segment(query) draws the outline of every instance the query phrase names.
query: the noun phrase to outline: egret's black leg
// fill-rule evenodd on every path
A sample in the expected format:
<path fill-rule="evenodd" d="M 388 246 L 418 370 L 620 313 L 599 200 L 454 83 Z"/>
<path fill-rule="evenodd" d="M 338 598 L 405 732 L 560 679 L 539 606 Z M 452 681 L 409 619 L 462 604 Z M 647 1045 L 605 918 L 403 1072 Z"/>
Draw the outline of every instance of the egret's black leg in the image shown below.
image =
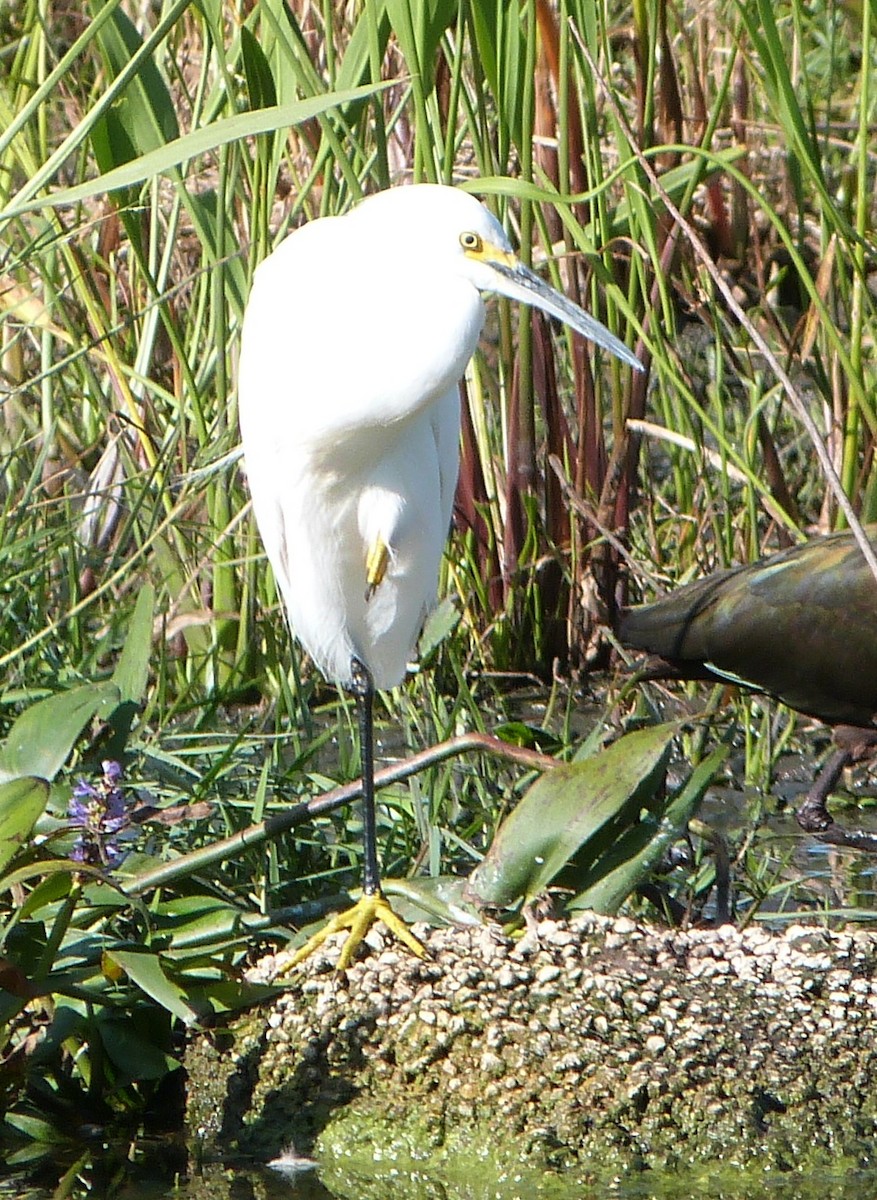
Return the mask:
<path fill-rule="evenodd" d="M 378 861 L 375 809 L 373 719 L 374 683 L 368 668 L 354 657 L 351 661 L 351 684 L 349 689 L 356 699 L 359 727 L 362 780 L 364 862 L 363 867 L 363 895 L 350 909 L 333 917 L 320 931 L 312 936 L 294 955 L 289 965 L 293 966 L 303 961 L 333 933 L 349 930 L 338 962 L 339 971 L 349 967 L 359 946 L 372 924 L 380 921 L 416 955 L 422 958 L 426 956 L 423 946 L 394 911 L 381 891 Z"/>
<path fill-rule="evenodd" d="M 362 780 L 363 828 L 364 861 L 363 866 L 363 890 L 366 895 L 374 895 L 380 891 L 380 873 L 377 858 L 377 843 L 374 790 L 374 761 L 373 716 L 374 686 L 370 672 L 360 660 L 354 657 L 351 661 L 352 683 L 351 690 L 356 699 L 358 715 Z"/>

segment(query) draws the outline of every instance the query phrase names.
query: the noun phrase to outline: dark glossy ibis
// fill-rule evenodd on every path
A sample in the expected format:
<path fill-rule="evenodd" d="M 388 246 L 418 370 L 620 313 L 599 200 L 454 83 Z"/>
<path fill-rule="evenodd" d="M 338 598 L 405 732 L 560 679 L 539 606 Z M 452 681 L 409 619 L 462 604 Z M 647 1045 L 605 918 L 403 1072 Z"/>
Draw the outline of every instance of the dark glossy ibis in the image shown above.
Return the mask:
<path fill-rule="evenodd" d="M 649 652 L 642 678 L 700 679 L 729 682 L 771 695 L 796 710 L 833 725 L 836 748 L 796 814 L 802 828 L 837 843 L 877 848 L 875 836 L 841 831 L 827 810 L 826 799 L 846 766 L 872 753 L 877 745 L 877 583 L 851 533 L 844 531 L 804 543 L 755 563 L 719 572 L 680 588 L 652 604 L 626 610 L 619 621 L 618 638 L 624 646 Z M 873 546 L 877 547 L 877 525 L 866 530 Z"/>

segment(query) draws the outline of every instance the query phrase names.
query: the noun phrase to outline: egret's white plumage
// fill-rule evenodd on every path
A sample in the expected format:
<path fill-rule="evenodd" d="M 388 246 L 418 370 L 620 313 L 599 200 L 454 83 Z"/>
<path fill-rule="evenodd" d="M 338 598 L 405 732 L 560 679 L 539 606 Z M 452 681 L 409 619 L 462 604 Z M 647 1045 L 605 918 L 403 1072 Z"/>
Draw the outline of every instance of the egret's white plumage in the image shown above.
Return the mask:
<path fill-rule="evenodd" d="M 420 185 L 392 189 L 369 197 L 345 216 L 315 220 L 287 237 L 256 271 L 243 326 L 239 379 L 239 406 L 247 473 L 257 521 L 294 633 L 327 678 L 356 690 L 370 716 L 371 685 L 386 688 L 401 681 L 425 615 L 435 598 L 441 557 L 450 523 L 459 459 L 459 384 L 484 324 L 483 292 L 496 292 L 544 309 L 638 368 L 634 355 L 607 330 L 518 262 L 500 224 L 473 196 L 448 186 Z M 365 892 L 379 895 L 376 866 L 367 846 Z M 363 778 L 367 820 L 370 808 L 370 758 Z"/>
<path fill-rule="evenodd" d="M 475 348 L 486 316 L 480 292 L 495 291 L 547 307 L 501 260 L 514 261 L 509 241 L 496 219 L 471 195 L 450 187 L 423 185 L 391 189 L 370 197 L 344 216 L 315 220 L 287 237 L 257 269 L 245 316 L 239 374 L 240 417 L 249 484 L 258 525 L 295 634 L 327 678 L 348 685 L 354 656 L 366 666 L 378 688 L 400 683 L 424 618 L 435 598 L 440 562 L 450 522 L 458 469 L 459 381 Z M 378 539 L 386 545 L 390 558 L 384 579 L 367 600 L 366 560 Z M 478 259 L 460 243 L 463 234 L 500 253 L 501 275 L 489 252 Z"/>
<path fill-rule="evenodd" d="M 466 275 L 459 231 L 475 224 L 482 236 L 503 236 L 498 225 L 475 199 L 454 190 L 420 187 L 379 193 L 345 216 L 314 221 L 288 237 L 258 269 L 247 308 L 240 361 L 240 415 L 248 477 L 256 516 L 294 632 L 327 678 L 348 685 L 353 656 L 369 669 L 378 688 L 400 683 L 424 617 L 435 596 L 441 556 L 448 531 L 457 472 L 459 424 L 458 383 L 475 348 L 485 315 L 479 292 Z M 388 547 L 390 558 L 384 579 L 367 601 L 366 559 L 378 538 Z"/>

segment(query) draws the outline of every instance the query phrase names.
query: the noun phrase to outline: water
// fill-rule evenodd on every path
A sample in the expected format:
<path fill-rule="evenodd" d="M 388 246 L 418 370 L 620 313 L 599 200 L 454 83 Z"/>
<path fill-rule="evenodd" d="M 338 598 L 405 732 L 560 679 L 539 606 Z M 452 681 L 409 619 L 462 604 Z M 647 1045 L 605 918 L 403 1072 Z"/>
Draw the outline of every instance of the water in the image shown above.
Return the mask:
<path fill-rule="evenodd" d="M 862 851 L 835 847 L 801 831 L 793 812 L 803 793 L 800 780 L 783 789 L 782 785 L 772 789 L 772 796 L 766 798 L 753 789 L 731 783 L 710 788 L 697 815 L 708 826 L 727 840 L 735 856 L 731 869 L 731 885 L 735 903 L 733 920 L 751 919 L 777 932 L 791 921 L 813 918 L 835 927 L 848 921 L 867 927 L 877 921 L 877 856 Z M 858 807 L 854 804 L 840 810 L 833 799 L 831 807 L 838 824 L 877 835 L 877 810 L 873 807 Z M 797 759 L 798 769 L 806 767 L 806 759 Z"/>
<path fill-rule="evenodd" d="M 860 1200 L 864 1196 L 877 1194 L 877 1173 L 853 1168 L 804 1177 L 792 1172 L 754 1177 L 719 1167 L 691 1176 L 666 1176 L 648 1172 L 612 1183 L 591 1187 L 578 1181 L 569 1184 L 562 1176 L 450 1179 L 426 1172 L 333 1170 L 324 1183 L 318 1169 L 287 1174 L 246 1163 L 184 1164 L 179 1157 L 179 1145 L 174 1142 L 170 1147 L 152 1146 L 148 1154 L 134 1147 L 105 1148 L 70 1165 L 67 1177 L 44 1169 L 31 1178 L 23 1175 L 0 1177 L 0 1200 L 80 1200 L 328 1200 L 575 1200 L 688 1200 L 693 1196 L 707 1200 Z"/>

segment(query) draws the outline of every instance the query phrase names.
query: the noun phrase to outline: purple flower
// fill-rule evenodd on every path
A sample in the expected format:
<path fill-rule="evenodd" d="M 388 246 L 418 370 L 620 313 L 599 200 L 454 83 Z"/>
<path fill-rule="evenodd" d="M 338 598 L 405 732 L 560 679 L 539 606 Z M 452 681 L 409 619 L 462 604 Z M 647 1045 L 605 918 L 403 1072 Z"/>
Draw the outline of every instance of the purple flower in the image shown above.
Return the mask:
<path fill-rule="evenodd" d="M 115 789 L 121 780 L 123 775 L 123 771 L 121 766 L 117 761 L 111 760 L 104 760 L 102 763 L 103 777 L 105 784 Z"/>
<path fill-rule="evenodd" d="M 68 807 L 68 815 L 71 825 L 81 830 L 69 854 L 73 861 L 112 869 L 121 863 L 127 855 L 113 836 L 123 830 L 129 823 L 126 800 L 120 786 L 123 772 L 120 764 L 112 760 L 102 762 L 102 775 L 95 785 L 81 778 L 74 785 Z"/>
<path fill-rule="evenodd" d="M 68 857 L 73 861 L 112 870 L 119 866 L 124 860 L 128 852 L 124 850 L 115 839 L 98 839 L 81 835 L 75 840 Z"/>

